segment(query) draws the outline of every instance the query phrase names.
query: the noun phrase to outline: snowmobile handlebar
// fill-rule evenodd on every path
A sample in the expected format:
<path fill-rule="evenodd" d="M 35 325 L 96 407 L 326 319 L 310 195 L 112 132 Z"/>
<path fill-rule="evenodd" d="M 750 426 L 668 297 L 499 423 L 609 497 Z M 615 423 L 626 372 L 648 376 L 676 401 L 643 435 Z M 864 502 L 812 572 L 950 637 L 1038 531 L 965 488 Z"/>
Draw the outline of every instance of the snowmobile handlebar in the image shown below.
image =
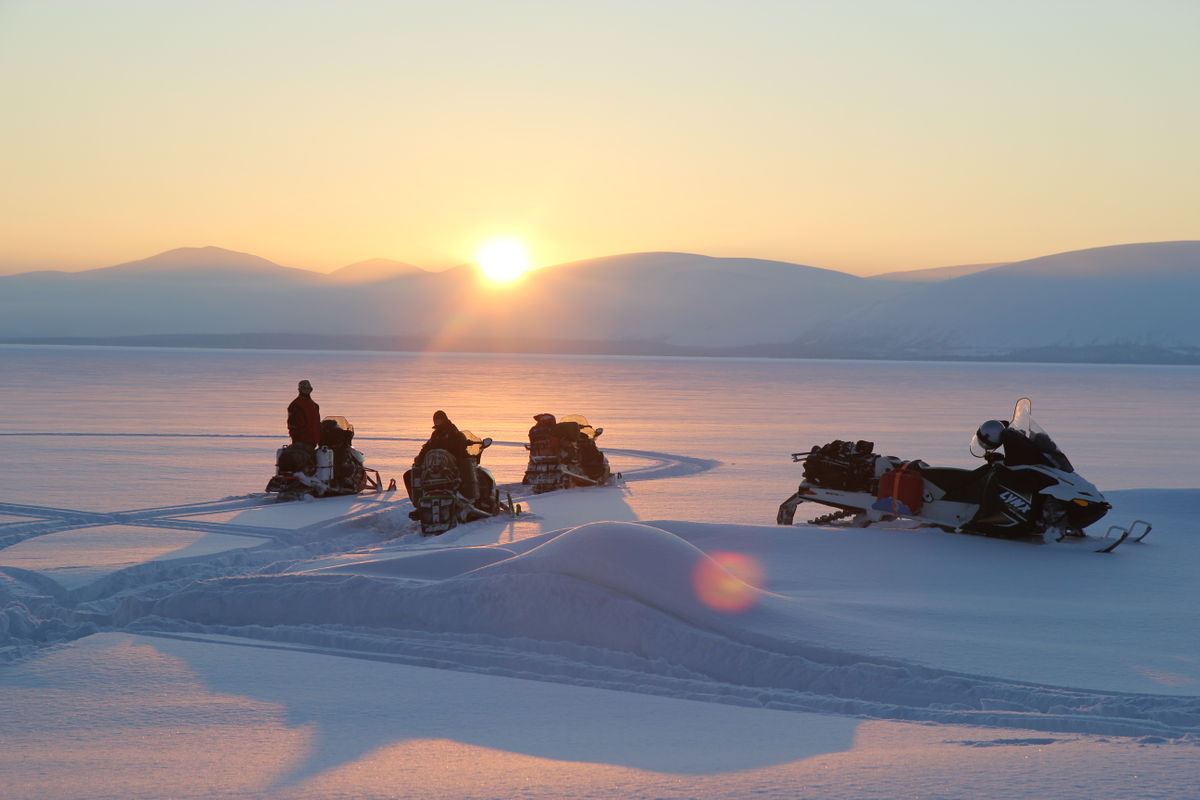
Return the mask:
<path fill-rule="evenodd" d="M 807 457 L 811 455 L 811 452 L 801 452 L 799 453 L 792 453 L 791 456 L 793 462 L 797 462 L 804 461 Z"/>

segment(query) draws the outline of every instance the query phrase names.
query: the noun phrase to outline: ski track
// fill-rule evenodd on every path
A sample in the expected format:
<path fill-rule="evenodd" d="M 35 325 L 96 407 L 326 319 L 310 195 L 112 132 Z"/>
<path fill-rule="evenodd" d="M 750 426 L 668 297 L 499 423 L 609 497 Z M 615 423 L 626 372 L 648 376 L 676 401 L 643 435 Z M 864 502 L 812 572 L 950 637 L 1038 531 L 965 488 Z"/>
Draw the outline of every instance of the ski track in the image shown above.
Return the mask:
<path fill-rule="evenodd" d="M 649 460 L 653 464 L 624 471 L 627 480 L 646 480 L 671 477 L 685 477 L 712 469 L 720 465 L 719 461 L 642 450 L 605 448 L 604 452 L 611 455 L 622 455 Z M 49 437 L 66 438 L 79 437 L 172 439 L 177 438 L 257 440 L 261 439 L 278 440 L 280 436 L 273 434 L 183 433 L 127 432 L 0 432 L 0 437 Z M 356 436 L 355 442 L 375 441 L 424 443 L 424 439 L 409 437 L 387 436 Z M 494 441 L 492 445 L 524 449 L 526 442 Z"/>
<path fill-rule="evenodd" d="M 127 525 L 283 539 L 288 538 L 287 533 L 271 528 L 222 523 L 216 523 L 185 519 L 187 515 L 207 514 L 249 508 L 271 501 L 264 495 L 255 495 L 246 497 L 152 509 L 139 509 L 111 512 L 91 512 L 73 509 L 46 507 L 0 502 L 0 513 L 21 517 L 31 517 L 35 520 L 0 523 L 0 550 L 31 538 L 77 529 L 115 525 Z"/>
<path fill-rule="evenodd" d="M 582 590 L 600 605 L 615 604 L 633 617 L 651 617 L 670 630 L 670 645 L 628 648 L 545 633 L 499 634 L 488 612 L 424 620 L 403 609 L 412 596 L 480 593 L 461 603 L 486 609 L 499 578 L 442 581 L 382 575 L 334 575 L 305 571 L 313 559 L 376 550 L 385 542 L 394 556 L 447 553 L 456 547 L 452 539 L 441 547 L 420 538 L 406 543 L 408 499 L 291 530 L 191 519 L 200 515 L 243 510 L 275 502 L 269 495 L 260 493 L 205 502 L 107 512 L 0 502 L 0 514 L 18 518 L 0 525 L 0 549 L 40 536 L 92 527 L 122 525 L 261 538 L 261 545 L 204 556 L 143 563 L 111 573 L 83 587 L 68 591 L 49 577 L 13 567 L 0 567 L 0 662 L 25 658 L 45 647 L 105 631 L 324 654 L 755 707 L 882 719 L 1138 738 L 1148 741 L 1200 742 L 1200 699 L 1189 697 L 1094 692 L 969 675 L 837 651 L 732 627 L 713 628 L 672 612 L 649 597 L 596 583 Z M 640 481 L 694 475 L 713 468 L 721 462 L 641 450 L 605 450 L 651 463 L 622 472 L 624 481 Z M 293 597 L 344 593 L 350 583 L 375 612 L 339 617 L 333 601 L 328 619 L 303 620 L 313 601 L 295 604 L 297 620 L 276 609 L 262 611 L 262 598 L 285 608 Z M 120 436 L 213 438 L 210 434 L 0 433 L 4 436 Z M 495 547 L 498 560 L 528 551 L 557 533 Z M 498 487 L 525 500 L 520 483 Z M 417 441 L 399 437 L 362 437 L 374 441 Z M 224 434 L 225 438 L 278 438 L 273 436 Z M 524 442 L 495 442 L 499 446 L 524 447 Z M 553 596 L 558 585 L 536 586 Z"/>

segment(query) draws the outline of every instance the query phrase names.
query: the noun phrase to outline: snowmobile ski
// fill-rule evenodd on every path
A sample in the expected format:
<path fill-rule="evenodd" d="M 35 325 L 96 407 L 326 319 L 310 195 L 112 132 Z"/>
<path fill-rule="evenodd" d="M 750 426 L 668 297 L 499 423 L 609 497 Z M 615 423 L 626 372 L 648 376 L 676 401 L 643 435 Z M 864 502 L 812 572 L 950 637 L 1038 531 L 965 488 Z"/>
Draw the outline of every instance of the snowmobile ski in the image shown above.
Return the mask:
<path fill-rule="evenodd" d="M 578 473 L 569 470 L 565 468 L 561 468 L 560 472 L 576 481 L 584 483 L 588 485 L 593 485 L 597 486 L 604 485 L 604 481 L 594 479 Z"/>
<path fill-rule="evenodd" d="M 1102 553 L 1110 553 L 1125 541 L 1142 542 L 1153 528 L 1147 521 L 1138 519 L 1126 527 L 1115 525 L 1109 527 L 1103 538 L 1106 540 L 1116 532 L 1115 537 L 1112 541 L 1096 551 Z"/>
<path fill-rule="evenodd" d="M 502 509 L 507 512 L 510 517 L 516 517 L 522 512 L 522 508 L 520 504 L 514 504 L 511 493 L 506 491 L 505 494 L 505 503 L 502 504 Z"/>
<path fill-rule="evenodd" d="M 1097 550 L 1098 553 L 1111 553 L 1123 542 L 1130 536 L 1130 529 L 1115 525 L 1110 527 L 1104 536 L 1105 541 L 1114 531 L 1118 532 L 1117 536 L 1109 543 Z"/>

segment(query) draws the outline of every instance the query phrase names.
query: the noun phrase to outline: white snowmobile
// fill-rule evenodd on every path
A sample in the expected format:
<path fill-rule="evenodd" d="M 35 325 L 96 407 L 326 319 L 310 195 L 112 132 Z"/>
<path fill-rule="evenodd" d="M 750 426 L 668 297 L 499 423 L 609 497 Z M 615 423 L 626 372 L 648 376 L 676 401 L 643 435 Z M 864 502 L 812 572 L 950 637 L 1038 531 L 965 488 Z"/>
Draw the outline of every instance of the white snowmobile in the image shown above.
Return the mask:
<path fill-rule="evenodd" d="M 596 441 L 603 432 L 603 428 L 594 428 L 583 415 L 568 415 L 557 421 L 553 414 L 543 413 L 534 416 L 536 423 L 529 433 L 530 442 L 525 446 L 530 455 L 522 483 L 530 486 L 534 494 L 576 486 L 607 485 L 613 477 L 607 458 L 598 448 Z"/>
<path fill-rule="evenodd" d="M 343 416 L 330 416 L 322 419 L 320 444 L 315 450 L 301 444 L 288 444 L 278 449 L 276 455 L 276 473 L 268 482 L 265 492 L 278 494 L 281 501 L 298 499 L 306 495 L 321 497 L 357 494 L 369 489 L 382 491 L 379 472 L 365 466 L 363 454 L 351 446 L 354 432 L 353 426 Z"/>
<path fill-rule="evenodd" d="M 1030 399 L 1023 398 L 1016 403 L 1012 422 L 989 420 L 979 427 L 970 444 L 971 453 L 987 462 L 977 469 L 932 467 L 918 460 L 906 461 L 873 453 L 872 441 L 835 441 L 792 456 L 794 462 L 804 462 L 804 478 L 797 491 L 780 505 L 776 522 L 791 526 L 798 504 L 813 501 L 837 510 L 811 521 L 819 525 L 849 518 L 852 526 L 862 527 L 881 521 L 904 517 L 949 531 L 1014 539 L 1054 540 L 1087 538 L 1083 530 L 1101 519 L 1112 507 L 1094 485 L 1079 475 L 1043 429 L 1032 420 Z M 1111 527 L 1105 535 L 1117 534 L 1099 550 L 1108 553 L 1128 537 L 1141 541 L 1150 531 L 1150 524 L 1138 519 L 1130 528 Z"/>
<path fill-rule="evenodd" d="M 420 523 L 422 536 L 440 535 L 462 523 L 498 515 L 503 512 L 515 515 L 520 508 L 512 505 L 511 499 L 505 504 L 501 503 L 497 486 L 491 473 L 480 465 L 482 452 L 494 442 L 491 438 L 481 438 L 464 429 L 461 433 L 467 440 L 467 466 L 475 470 L 478 492 L 475 500 L 469 500 L 459 492 L 463 482 L 459 464 L 451 453 L 442 449 L 430 449 L 421 460 L 418 468 L 407 470 L 402 478 L 415 508 L 409 516 Z"/>

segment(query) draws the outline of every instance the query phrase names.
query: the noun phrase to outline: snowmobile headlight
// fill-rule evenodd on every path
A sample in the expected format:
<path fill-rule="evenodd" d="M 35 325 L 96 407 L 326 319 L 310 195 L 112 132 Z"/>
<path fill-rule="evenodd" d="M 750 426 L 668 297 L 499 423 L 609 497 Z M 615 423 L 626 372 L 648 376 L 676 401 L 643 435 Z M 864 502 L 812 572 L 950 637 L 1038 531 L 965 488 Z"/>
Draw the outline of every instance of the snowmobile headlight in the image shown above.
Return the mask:
<path fill-rule="evenodd" d="M 1073 502 L 1083 507 L 1090 505 L 1089 501 L 1079 498 L 1073 498 Z"/>

